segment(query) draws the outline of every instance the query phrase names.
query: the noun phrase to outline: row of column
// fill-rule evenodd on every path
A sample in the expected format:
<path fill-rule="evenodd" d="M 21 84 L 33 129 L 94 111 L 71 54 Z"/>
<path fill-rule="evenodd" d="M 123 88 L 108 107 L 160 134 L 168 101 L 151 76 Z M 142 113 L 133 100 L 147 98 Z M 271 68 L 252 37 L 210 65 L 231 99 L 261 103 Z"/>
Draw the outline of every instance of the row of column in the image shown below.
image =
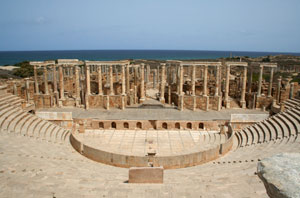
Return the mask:
<path fill-rule="evenodd" d="M 261 65 L 260 68 L 259 76 L 258 85 L 257 97 L 260 97 L 261 96 L 262 86 L 263 72 L 264 66 Z M 272 87 L 273 81 L 274 67 L 271 67 L 270 76 L 268 91 L 268 93 L 267 97 L 272 97 Z M 251 77 L 252 79 L 252 76 Z"/>
<path fill-rule="evenodd" d="M 126 95 L 126 90 L 125 85 L 126 83 L 129 88 L 129 68 L 127 65 L 126 75 L 128 80 L 125 84 L 125 64 L 121 65 L 122 77 L 122 95 Z M 109 68 L 109 83 L 110 87 L 109 91 L 109 95 L 114 95 L 114 90 L 113 65 L 110 65 Z M 102 82 L 102 65 L 98 65 L 98 70 L 97 68 L 98 76 L 98 95 L 103 95 Z M 89 95 L 91 94 L 90 81 L 90 65 L 85 65 L 86 73 L 86 94 Z"/>

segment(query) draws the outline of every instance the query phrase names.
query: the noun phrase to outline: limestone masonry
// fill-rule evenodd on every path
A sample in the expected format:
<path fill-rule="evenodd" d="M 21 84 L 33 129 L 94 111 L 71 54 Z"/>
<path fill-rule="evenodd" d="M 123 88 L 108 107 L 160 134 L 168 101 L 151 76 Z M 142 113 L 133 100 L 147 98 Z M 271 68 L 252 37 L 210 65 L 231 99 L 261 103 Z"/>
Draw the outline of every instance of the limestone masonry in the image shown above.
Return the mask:
<path fill-rule="evenodd" d="M 184 61 L 172 60 L 156 62 L 144 60 L 98 61 L 83 61 L 75 59 L 59 59 L 51 61 L 36 61 L 30 62 L 34 69 L 34 76 L 29 78 L 0 80 L 0 197 L 269 197 L 283 185 L 285 195 L 295 194 L 294 183 L 290 185 L 286 175 L 295 172 L 293 164 L 300 164 L 285 157 L 285 164 L 279 164 L 285 167 L 285 173 L 275 175 L 272 160 L 279 158 L 283 153 L 297 153 L 284 155 L 299 156 L 300 147 L 300 85 L 292 80 L 291 76 L 275 76 L 281 70 L 280 63 L 270 62 Z M 284 183 L 278 187 L 271 182 L 275 181 Z M 260 169 L 256 169 L 258 161 Z M 273 158 L 266 158 L 278 154 Z M 292 160 L 299 160 L 297 156 Z"/>

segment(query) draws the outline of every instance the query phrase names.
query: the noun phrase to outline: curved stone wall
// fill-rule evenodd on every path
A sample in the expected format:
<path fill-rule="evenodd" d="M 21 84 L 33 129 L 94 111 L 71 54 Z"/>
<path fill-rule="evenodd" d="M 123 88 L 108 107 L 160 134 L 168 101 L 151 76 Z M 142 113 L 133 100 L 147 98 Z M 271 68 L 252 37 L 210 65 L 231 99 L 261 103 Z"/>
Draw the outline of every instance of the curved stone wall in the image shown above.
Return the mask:
<path fill-rule="evenodd" d="M 233 142 L 234 133 L 231 133 L 229 138 L 225 143 L 215 146 L 206 150 L 198 151 L 200 152 L 195 151 L 190 153 L 180 155 L 162 156 L 142 156 L 124 155 L 110 152 L 93 148 L 84 144 L 78 140 L 74 134 L 71 134 L 70 141 L 75 150 L 76 150 L 83 155 L 88 158 L 98 162 L 119 167 L 123 167 L 127 168 L 132 167 L 148 167 L 150 162 L 154 167 L 162 166 L 166 169 L 171 169 L 188 167 L 197 165 L 205 163 L 212 160 L 216 159 L 225 154 L 232 148 Z"/>

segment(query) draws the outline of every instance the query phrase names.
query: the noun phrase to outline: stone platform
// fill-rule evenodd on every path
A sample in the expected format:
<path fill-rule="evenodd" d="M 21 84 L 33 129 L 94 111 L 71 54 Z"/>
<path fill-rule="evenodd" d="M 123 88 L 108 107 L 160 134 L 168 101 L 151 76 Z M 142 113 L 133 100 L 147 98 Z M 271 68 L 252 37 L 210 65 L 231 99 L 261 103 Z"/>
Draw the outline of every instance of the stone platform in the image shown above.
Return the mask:
<path fill-rule="evenodd" d="M 36 111 L 51 112 L 72 112 L 74 118 L 82 119 L 86 118 L 106 120 L 186 120 L 195 121 L 200 120 L 204 121 L 223 120 L 230 120 L 232 114 L 268 114 L 268 112 L 264 112 L 259 110 L 241 109 L 224 109 L 220 111 L 203 111 L 199 110 L 193 111 L 188 110 L 180 111 L 176 109 L 172 108 L 141 108 L 137 107 L 131 108 L 126 108 L 125 110 L 115 109 L 106 110 L 104 109 L 92 109 L 86 110 L 81 108 L 77 108 L 59 108 L 41 109 Z"/>

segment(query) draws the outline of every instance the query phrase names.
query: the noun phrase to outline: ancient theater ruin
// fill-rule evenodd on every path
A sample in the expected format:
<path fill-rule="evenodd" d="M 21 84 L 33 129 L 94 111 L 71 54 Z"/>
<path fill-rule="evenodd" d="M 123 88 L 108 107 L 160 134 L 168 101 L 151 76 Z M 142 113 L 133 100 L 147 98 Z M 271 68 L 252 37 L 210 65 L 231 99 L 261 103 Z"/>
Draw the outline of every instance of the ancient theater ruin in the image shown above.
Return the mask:
<path fill-rule="evenodd" d="M 264 62 L 188 61 L 171 60 L 165 61 L 130 60 L 112 61 L 83 61 L 75 59 L 60 59 L 51 61 L 35 61 L 29 62 L 34 68 L 34 78 L 2 80 L 0 90 L 0 112 L 1 144 L 6 145 L 0 152 L 2 166 L 0 172 L 1 180 L 7 180 L 18 185 L 25 185 L 25 189 L 16 189 L 22 194 L 39 193 L 52 194 L 56 196 L 97 195 L 101 194 L 113 198 L 115 192 L 138 197 L 138 190 L 146 189 L 159 195 L 170 193 L 211 197 L 219 195 L 228 195 L 228 197 L 242 197 L 246 194 L 250 197 L 266 197 L 266 192 L 263 184 L 255 173 L 257 162 L 266 157 L 283 152 L 299 152 L 300 112 L 300 85 L 288 77 L 280 77 L 275 80 L 273 74 L 281 69 L 277 63 Z M 157 186 L 146 184 L 137 187 L 130 183 L 162 183 Z M 264 74 L 268 74 L 268 80 L 264 79 Z"/>

